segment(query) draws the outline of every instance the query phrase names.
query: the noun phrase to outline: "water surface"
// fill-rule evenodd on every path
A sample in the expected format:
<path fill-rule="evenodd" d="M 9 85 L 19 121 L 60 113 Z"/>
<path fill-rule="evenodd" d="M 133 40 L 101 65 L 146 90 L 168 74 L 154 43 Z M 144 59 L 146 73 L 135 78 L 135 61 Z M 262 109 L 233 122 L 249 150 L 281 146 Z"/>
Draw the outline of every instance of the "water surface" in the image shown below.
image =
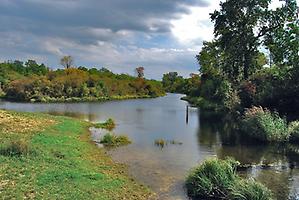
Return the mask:
<path fill-rule="evenodd" d="M 70 116 L 94 122 L 104 121 L 108 118 L 114 118 L 117 124 L 115 134 L 127 134 L 134 142 L 130 145 L 109 151 L 114 161 L 128 164 L 131 175 L 140 182 L 150 187 L 159 195 L 159 199 L 187 199 L 183 185 L 187 173 L 190 169 L 207 158 L 216 156 L 223 158 L 230 156 L 235 158 L 244 164 L 255 164 L 255 166 L 240 173 L 243 177 L 253 177 L 261 181 L 274 191 L 277 199 L 299 199 L 299 147 L 291 145 L 287 146 L 269 146 L 258 144 L 249 144 L 241 141 L 232 131 L 233 120 L 226 120 L 222 118 L 207 117 L 196 108 L 190 108 L 188 122 L 186 120 L 186 102 L 180 100 L 181 95 L 169 94 L 165 97 L 153 99 L 143 99 L 94 103 L 62 103 L 40 104 L 22 103 L 0 102 L 0 108 L 20 111 L 39 112 Z M 156 139 L 162 139 L 166 141 L 176 141 L 176 144 L 167 144 L 163 148 L 154 144 Z"/>

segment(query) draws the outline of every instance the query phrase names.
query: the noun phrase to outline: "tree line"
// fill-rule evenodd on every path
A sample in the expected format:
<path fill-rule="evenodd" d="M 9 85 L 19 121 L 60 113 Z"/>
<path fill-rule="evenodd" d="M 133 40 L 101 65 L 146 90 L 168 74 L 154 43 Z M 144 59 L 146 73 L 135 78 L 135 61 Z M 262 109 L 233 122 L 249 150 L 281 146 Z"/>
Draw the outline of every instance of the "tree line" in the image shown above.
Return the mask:
<path fill-rule="evenodd" d="M 127 74 L 115 74 L 106 68 L 89 68 L 81 66 L 77 68 L 73 66 L 73 58 L 70 56 L 66 56 L 61 59 L 61 63 L 65 68 L 63 69 L 51 70 L 43 64 L 39 64 L 33 60 L 29 60 L 26 62 L 17 61 L 0 63 L 0 88 L 3 98 L 16 101 L 46 102 L 65 101 L 91 101 L 104 100 L 113 98 L 120 99 L 132 98 L 151 97 L 161 96 L 165 93 L 161 83 L 158 81 L 144 79 L 144 67 L 136 67 L 137 77 L 131 76 Z"/>

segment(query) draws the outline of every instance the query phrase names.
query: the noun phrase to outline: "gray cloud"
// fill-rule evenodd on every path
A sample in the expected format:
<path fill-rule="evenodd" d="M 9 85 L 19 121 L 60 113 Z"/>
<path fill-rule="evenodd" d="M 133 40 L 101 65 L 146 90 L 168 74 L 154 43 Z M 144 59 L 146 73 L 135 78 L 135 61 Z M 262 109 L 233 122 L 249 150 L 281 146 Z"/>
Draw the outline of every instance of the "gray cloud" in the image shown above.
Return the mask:
<path fill-rule="evenodd" d="M 15 22 L 27 21 L 27 27 L 25 28 L 24 24 L 19 24 L 21 29 L 35 29 L 40 28 L 40 31 L 50 28 L 56 27 L 58 29 L 61 27 L 91 27 L 111 29 L 115 32 L 121 30 L 129 30 L 149 32 L 168 32 L 170 27 L 169 20 L 177 18 L 183 13 L 188 13 L 189 11 L 188 6 L 207 6 L 207 2 L 200 0 L 117 0 L 61 0 L 7 0 L 0 4 L 0 10 L 1 16 L 8 17 L 12 17 L 12 19 L 20 19 Z M 32 24 L 36 24 L 38 26 L 32 26 Z M 13 20 L 9 21 L 13 24 Z"/>
<path fill-rule="evenodd" d="M 1 60 L 10 59 L 19 59 L 36 58 L 38 61 L 47 63 L 51 65 L 57 65 L 58 57 L 65 54 L 70 54 L 74 56 L 78 64 L 87 65 L 91 64 L 106 65 L 113 67 L 117 71 L 125 72 L 124 65 L 130 71 L 133 66 L 142 65 L 147 65 L 152 71 L 152 77 L 155 77 L 154 72 L 158 72 L 173 69 L 184 71 L 183 64 L 194 66 L 194 58 L 195 52 L 187 50 L 178 44 L 171 34 L 171 20 L 178 19 L 182 14 L 186 14 L 190 12 L 189 8 L 193 6 L 198 6 L 205 7 L 209 5 L 206 0 L 0 0 L 0 46 Z M 173 49 L 175 45 L 182 50 L 176 51 Z M 190 68 L 186 67 L 186 73 L 190 71 Z"/>

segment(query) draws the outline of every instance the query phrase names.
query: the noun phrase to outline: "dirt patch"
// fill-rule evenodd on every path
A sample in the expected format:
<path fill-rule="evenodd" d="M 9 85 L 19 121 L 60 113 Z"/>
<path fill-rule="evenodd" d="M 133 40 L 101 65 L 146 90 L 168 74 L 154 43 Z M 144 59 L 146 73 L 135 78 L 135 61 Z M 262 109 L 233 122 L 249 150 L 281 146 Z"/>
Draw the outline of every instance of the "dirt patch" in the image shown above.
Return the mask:
<path fill-rule="evenodd" d="M 55 124 L 55 120 L 51 119 L 38 117 L 39 116 L 35 117 L 29 115 L 25 115 L 27 116 L 21 114 L 8 111 L 0 110 L 0 132 L 3 133 L 27 133 L 35 131 L 40 131 L 42 130 L 49 125 Z"/>

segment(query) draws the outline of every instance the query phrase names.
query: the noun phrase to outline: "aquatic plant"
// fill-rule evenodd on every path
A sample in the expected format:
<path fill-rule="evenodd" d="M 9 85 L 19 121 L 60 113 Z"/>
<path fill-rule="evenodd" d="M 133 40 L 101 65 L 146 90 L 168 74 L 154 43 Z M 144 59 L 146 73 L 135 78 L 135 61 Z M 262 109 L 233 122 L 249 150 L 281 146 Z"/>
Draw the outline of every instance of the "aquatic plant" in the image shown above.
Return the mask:
<path fill-rule="evenodd" d="M 183 143 L 179 141 L 174 140 L 170 140 L 169 143 L 175 145 L 182 145 Z"/>
<path fill-rule="evenodd" d="M 261 107 L 253 107 L 251 108 L 246 110 L 242 120 L 241 123 L 241 130 L 248 136 L 254 139 L 264 142 L 285 142 L 289 140 L 289 133 L 286 120 L 281 118 L 276 112 L 271 112 L 268 110 Z"/>
<path fill-rule="evenodd" d="M 186 180 L 186 186 L 187 192 L 189 197 L 196 199 L 214 199 L 218 200 L 223 199 L 229 200 L 233 199 L 238 200 L 271 200 L 271 193 L 266 187 L 259 183 L 252 180 L 243 180 L 236 174 L 236 170 L 239 163 L 233 159 L 220 160 L 216 158 L 212 158 L 205 161 L 190 173 Z"/>
<path fill-rule="evenodd" d="M 104 136 L 101 140 L 100 143 L 105 145 L 108 146 L 116 146 L 127 145 L 131 143 L 130 138 L 129 140 L 128 136 L 123 135 L 119 135 L 119 136 L 109 133 L 105 135 Z"/>
<path fill-rule="evenodd" d="M 167 145 L 167 141 L 163 139 L 156 139 L 154 143 L 156 143 L 154 144 L 162 149 L 163 148 L 165 148 L 163 147 Z"/>
<path fill-rule="evenodd" d="M 93 126 L 96 128 L 101 128 L 109 130 L 113 130 L 114 129 L 116 125 L 113 119 L 109 118 L 106 122 L 102 123 L 98 123 Z"/>
<path fill-rule="evenodd" d="M 162 149 L 169 144 L 174 145 L 181 145 L 184 143 L 174 140 L 168 140 L 160 139 L 156 139 L 154 142 L 154 144 Z"/>
<path fill-rule="evenodd" d="M 252 179 L 246 180 L 243 179 L 239 180 L 237 184 L 234 185 L 231 189 L 229 199 L 234 200 L 271 200 L 272 198 L 272 194 L 270 190 L 260 183 Z"/>

